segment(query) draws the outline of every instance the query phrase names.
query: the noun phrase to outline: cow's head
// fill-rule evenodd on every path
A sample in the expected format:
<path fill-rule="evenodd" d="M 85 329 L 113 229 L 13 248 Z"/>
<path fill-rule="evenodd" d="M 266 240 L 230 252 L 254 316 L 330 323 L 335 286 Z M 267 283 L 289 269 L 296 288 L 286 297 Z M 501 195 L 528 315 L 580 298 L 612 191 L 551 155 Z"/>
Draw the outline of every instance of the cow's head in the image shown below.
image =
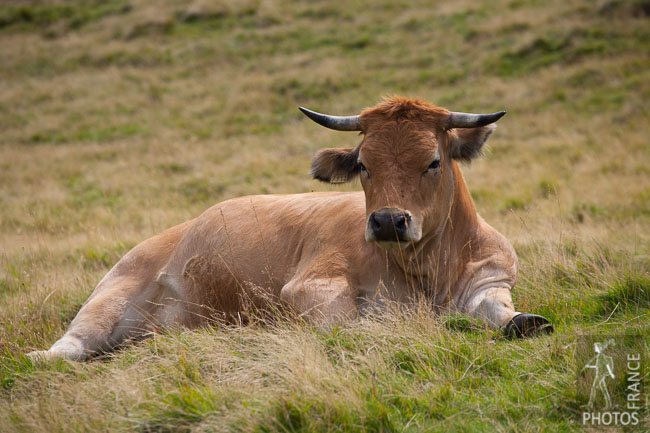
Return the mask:
<path fill-rule="evenodd" d="M 310 173 L 321 182 L 342 183 L 360 176 L 366 199 L 366 222 L 365 239 L 387 248 L 405 247 L 422 239 L 424 233 L 433 233 L 447 219 L 454 192 L 454 165 L 459 161 L 469 161 L 481 154 L 482 147 L 496 125 L 492 125 L 506 112 L 487 114 L 455 113 L 421 100 L 395 97 L 385 100 L 377 106 L 364 110 L 359 116 L 329 116 L 301 108 L 306 115 L 316 122 L 331 129 L 349 131 L 361 131 L 363 138 L 360 144 L 353 148 L 338 148 L 321 150 L 314 158 Z"/>

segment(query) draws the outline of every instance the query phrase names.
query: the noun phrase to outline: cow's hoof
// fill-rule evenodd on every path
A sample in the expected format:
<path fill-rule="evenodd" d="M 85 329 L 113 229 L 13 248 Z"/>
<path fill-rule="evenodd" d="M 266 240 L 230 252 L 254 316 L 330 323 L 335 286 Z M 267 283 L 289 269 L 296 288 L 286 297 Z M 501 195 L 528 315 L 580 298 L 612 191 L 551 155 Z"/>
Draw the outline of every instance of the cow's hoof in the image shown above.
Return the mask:
<path fill-rule="evenodd" d="M 49 351 L 43 350 L 39 351 L 34 351 L 26 354 L 25 356 L 33 363 L 43 362 L 48 360 L 51 359 L 51 355 Z"/>
<path fill-rule="evenodd" d="M 504 331 L 506 336 L 510 338 L 524 338 L 539 335 L 551 334 L 554 330 L 553 325 L 545 318 L 536 314 L 521 313 L 511 319 L 509 323 L 505 327 Z"/>

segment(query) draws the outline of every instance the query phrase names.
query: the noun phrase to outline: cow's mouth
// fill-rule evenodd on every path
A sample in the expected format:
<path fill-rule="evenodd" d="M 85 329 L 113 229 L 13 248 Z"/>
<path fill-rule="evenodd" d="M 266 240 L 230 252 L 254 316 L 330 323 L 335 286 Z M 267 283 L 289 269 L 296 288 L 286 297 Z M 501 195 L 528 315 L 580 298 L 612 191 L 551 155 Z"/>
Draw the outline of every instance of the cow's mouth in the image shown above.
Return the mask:
<path fill-rule="evenodd" d="M 390 250 L 403 250 L 407 248 L 411 245 L 412 241 L 374 241 L 377 245 L 385 249 Z"/>

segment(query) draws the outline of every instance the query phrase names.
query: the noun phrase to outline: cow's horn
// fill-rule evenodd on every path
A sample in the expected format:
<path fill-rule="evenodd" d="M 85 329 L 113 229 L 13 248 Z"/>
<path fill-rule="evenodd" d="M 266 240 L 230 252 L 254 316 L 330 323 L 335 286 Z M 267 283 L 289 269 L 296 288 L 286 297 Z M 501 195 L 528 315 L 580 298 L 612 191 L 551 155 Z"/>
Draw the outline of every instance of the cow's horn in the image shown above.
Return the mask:
<path fill-rule="evenodd" d="M 361 131 L 361 127 L 359 121 L 360 115 L 352 116 L 332 116 L 312 111 L 303 107 L 298 108 L 308 117 L 315 122 L 330 129 L 342 131 Z"/>
<path fill-rule="evenodd" d="M 446 125 L 447 129 L 456 128 L 468 128 L 481 127 L 495 122 L 505 115 L 507 111 L 501 111 L 489 114 L 479 114 L 456 112 L 450 112 Z"/>

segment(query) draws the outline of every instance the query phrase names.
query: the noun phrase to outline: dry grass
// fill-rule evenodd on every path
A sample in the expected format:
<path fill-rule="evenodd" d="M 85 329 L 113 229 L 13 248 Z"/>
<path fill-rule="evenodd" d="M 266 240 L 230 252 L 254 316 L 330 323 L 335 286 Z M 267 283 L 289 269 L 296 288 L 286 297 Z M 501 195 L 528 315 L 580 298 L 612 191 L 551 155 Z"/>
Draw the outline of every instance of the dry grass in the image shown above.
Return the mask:
<path fill-rule="evenodd" d="M 555 0 L 408 2 L 295 3 L 278 0 L 237 2 L 109 1 L 76 0 L 70 3 L 17 1 L 0 7 L 0 347 L 4 351 L 0 363 L 0 430 L 45 431 L 95 430 L 390 431 L 505 431 L 574 430 L 579 397 L 574 394 L 574 336 L 586 333 L 648 333 L 650 280 L 650 113 L 650 38 L 646 2 Z M 387 312 L 323 334 L 291 320 L 240 328 L 213 328 L 162 336 L 117 354 L 115 358 L 81 365 L 63 361 L 34 367 L 21 354 L 46 347 L 58 338 L 101 276 L 132 246 L 163 229 L 194 216 L 216 201 L 245 194 L 300 192 L 331 189 L 308 178 L 309 160 L 319 148 L 356 144 L 357 136 L 324 131 L 302 118 L 297 106 L 350 115 L 392 92 L 422 97 L 458 111 L 509 110 L 491 139 L 487 157 L 463 169 L 480 213 L 514 243 L 521 260 L 521 277 L 513 296 L 519 309 L 548 315 L 558 326 L 554 337 L 512 343 L 460 317 L 433 317 L 425 310 Z M 355 184 L 335 189 L 359 189 Z"/>

